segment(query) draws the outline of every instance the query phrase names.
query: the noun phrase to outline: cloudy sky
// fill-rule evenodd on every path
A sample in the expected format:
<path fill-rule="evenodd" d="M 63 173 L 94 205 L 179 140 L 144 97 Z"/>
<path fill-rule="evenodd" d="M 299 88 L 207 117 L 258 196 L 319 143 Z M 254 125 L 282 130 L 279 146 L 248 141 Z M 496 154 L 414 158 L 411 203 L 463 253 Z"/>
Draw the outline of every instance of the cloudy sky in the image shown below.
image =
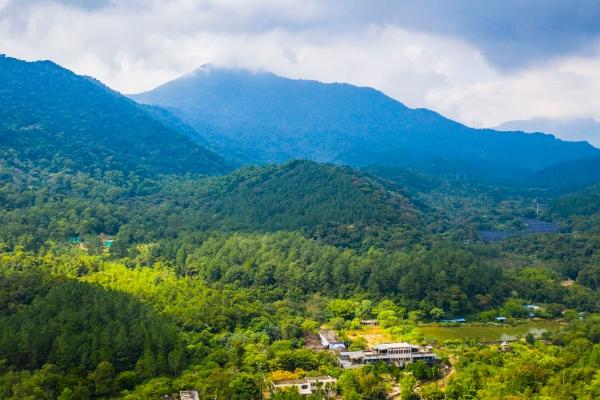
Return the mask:
<path fill-rule="evenodd" d="M 27 60 L 50 59 L 78 73 L 94 76 L 120 92 L 131 93 L 150 89 L 206 63 L 271 71 L 286 77 L 348 82 L 376 88 L 412 107 L 426 107 L 473 126 L 495 126 L 511 120 L 561 120 L 565 125 L 571 120 L 600 121 L 600 1 L 517 0 L 362 0 L 58 0 L 0 0 L 0 52 Z M 600 146 L 600 132 L 594 135 L 588 132 L 563 133 L 570 139 L 585 138 Z"/>

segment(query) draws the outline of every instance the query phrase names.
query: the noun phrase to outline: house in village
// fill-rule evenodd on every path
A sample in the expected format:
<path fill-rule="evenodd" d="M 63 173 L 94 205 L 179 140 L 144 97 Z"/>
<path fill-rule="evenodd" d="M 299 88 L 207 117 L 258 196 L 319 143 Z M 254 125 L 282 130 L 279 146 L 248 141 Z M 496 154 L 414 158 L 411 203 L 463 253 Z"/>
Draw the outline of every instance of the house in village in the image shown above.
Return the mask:
<path fill-rule="evenodd" d="M 323 329 L 319 331 L 319 337 L 322 345 L 325 349 L 332 350 L 342 350 L 346 348 L 345 344 L 339 340 L 337 336 L 334 332 L 330 330 Z"/>
<path fill-rule="evenodd" d="M 401 367 L 407 364 L 421 360 L 431 364 L 437 360 L 430 346 L 424 347 L 403 342 L 398 343 L 386 343 L 373 346 L 370 350 L 362 351 L 354 351 L 340 352 L 338 358 L 339 364 L 344 368 L 356 368 L 370 363 L 383 362 Z"/>
<path fill-rule="evenodd" d="M 535 313 L 541 310 L 541 307 L 533 304 L 527 304 L 523 307 L 528 311 L 528 315 L 529 317 L 533 317 L 537 314 Z"/>
<path fill-rule="evenodd" d="M 457 318 L 451 319 L 446 319 L 439 321 L 442 323 L 466 323 L 466 319 L 461 317 Z"/>
<path fill-rule="evenodd" d="M 502 341 L 499 346 L 499 347 L 502 352 L 506 352 L 512 350 L 512 345 L 506 341 Z"/>
<path fill-rule="evenodd" d="M 197 391 L 193 390 L 186 390 L 184 391 L 180 391 L 179 398 L 179 400 L 199 400 L 199 395 Z"/>
<path fill-rule="evenodd" d="M 300 379 L 277 381 L 272 383 L 271 387 L 274 392 L 297 391 L 300 395 L 307 396 L 316 394 L 320 394 L 327 398 L 335 398 L 335 385 L 338 380 L 330 376 L 319 376 L 317 377 L 308 377 Z"/>
<path fill-rule="evenodd" d="M 360 321 L 361 325 L 366 326 L 377 326 L 379 325 L 379 321 L 375 319 L 368 319 L 366 320 L 362 320 Z"/>
<path fill-rule="evenodd" d="M 106 235 L 102 233 L 98 236 L 99 238 L 104 252 L 108 252 L 113 245 L 115 239 L 111 236 Z"/>
<path fill-rule="evenodd" d="M 68 243 L 73 246 L 85 251 L 88 251 L 90 246 L 96 247 L 95 241 L 85 240 L 78 236 L 73 236 L 68 239 Z M 108 253 L 113 245 L 114 241 L 113 237 L 102 233 L 98 235 L 99 245 L 104 253 Z"/>

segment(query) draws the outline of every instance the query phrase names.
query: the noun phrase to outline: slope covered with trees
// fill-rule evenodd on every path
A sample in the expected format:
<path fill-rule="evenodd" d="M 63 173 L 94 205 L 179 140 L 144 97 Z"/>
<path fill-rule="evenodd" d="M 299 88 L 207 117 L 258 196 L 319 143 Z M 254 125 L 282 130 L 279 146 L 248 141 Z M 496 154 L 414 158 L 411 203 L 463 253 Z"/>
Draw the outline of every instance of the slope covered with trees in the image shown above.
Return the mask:
<path fill-rule="evenodd" d="M 501 272 L 486 256 L 486 252 L 442 249 L 420 254 L 375 252 L 361 256 L 352 251 L 318 244 L 294 234 L 255 235 L 210 236 L 177 267 L 173 258 L 140 247 L 137 257 L 112 262 L 104 256 L 89 256 L 72 251 L 41 256 L 19 252 L 1 254 L 2 286 L 0 301 L 1 340 L 0 393 L 3 398 L 115 398 L 140 399 L 161 397 L 183 388 L 197 388 L 203 397 L 259 399 L 270 378 L 328 373 L 339 378 L 338 390 L 346 400 L 387 393 L 390 380 L 415 376 L 422 380 L 440 373 L 418 365 L 409 371 L 379 365 L 358 370 L 341 370 L 328 352 L 317 352 L 303 347 L 305 335 L 325 323 L 343 332 L 360 326 L 360 318 L 374 318 L 392 332 L 409 334 L 418 331 L 418 324 L 446 312 L 474 312 L 483 319 L 500 312 L 518 317 L 525 299 L 554 304 L 554 312 L 574 313 L 573 309 L 594 309 L 598 293 L 560 286 L 556 279 L 533 270 Z M 593 370 L 597 360 L 589 355 L 599 337 L 592 315 L 584 323 L 568 325 L 567 331 L 553 338 L 552 345 L 515 345 L 515 352 L 503 353 L 465 343 L 451 351 L 461 356 L 456 373 L 443 393 L 438 388 L 423 388 L 424 398 L 484 398 L 500 384 L 506 385 L 502 392 L 526 396 L 549 393 L 563 372 L 580 374 L 578 392 L 592 390 Z M 350 346 L 361 346 L 360 341 L 346 339 Z M 512 381 L 508 374 L 522 378 Z M 491 372 L 478 377 L 478 371 Z M 512 364 L 519 370 L 509 372 Z"/>
<path fill-rule="evenodd" d="M 139 400 L 163 398 L 184 389 L 197 389 L 202 399 L 262 399 L 267 393 L 274 399 L 299 399 L 296 393 L 268 393 L 273 380 L 328 374 L 339 379 L 334 391 L 344 399 L 380 399 L 399 387 L 405 399 L 553 399 L 598 397 L 598 315 L 600 300 L 598 193 L 596 187 L 557 198 L 554 192 L 511 184 L 497 185 L 462 173 L 464 162 L 439 159 L 413 167 L 375 166 L 365 170 L 307 161 L 243 168 L 226 174 L 222 160 L 191 141 L 196 132 L 168 111 L 138 105 L 90 79 L 77 76 L 51 63 L 26 63 L 2 57 L 0 77 L 8 83 L 0 89 L 0 379 L 1 399 L 116 399 Z M 379 364 L 348 370 L 340 368 L 333 354 L 310 346 L 321 326 L 335 330 L 351 350 L 365 349 L 368 339 L 432 344 L 440 359 L 435 366 L 417 363 L 402 368 Z M 504 329 L 494 321 L 504 315 L 510 327 L 530 323 L 528 304 L 537 304 L 534 318 L 557 326 L 538 340 L 531 334 L 504 350 L 476 338 L 443 341 L 425 336 L 425 328 L 438 327 L 441 318 L 465 317 L 474 328 Z M 323 98 L 323 113 L 307 116 L 307 125 L 320 135 L 333 128 L 325 117 L 333 111 L 350 135 L 362 135 L 355 130 L 388 122 L 365 116 L 364 122 L 343 119 L 358 104 L 348 100 L 358 89 L 345 85 L 324 86 L 303 82 L 299 98 Z M 442 118 L 425 111 L 409 110 L 372 90 L 360 90 L 365 110 L 385 108 L 393 122 L 399 109 L 410 119 L 403 129 L 413 132 L 413 126 L 423 126 L 423 140 Z M 538 214 L 561 225 L 560 233 L 521 236 L 488 245 L 477 241 L 478 229 L 515 229 Z M 341 160 L 354 150 L 341 146 L 345 136 L 337 133 L 310 157 Z M 251 108 L 288 86 L 270 76 L 256 76 L 261 86 L 279 82 L 265 98 L 244 105 Z M 445 121 L 459 141 L 482 133 Z M 309 141 L 282 147 L 274 153 L 290 155 L 313 146 Z M 532 138 L 560 152 L 564 144 L 544 136 Z M 272 108 L 301 127 L 294 114 L 278 103 Z M 490 162 L 487 150 L 479 153 L 481 163 L 502 161 L 501 145 L 496 159 Z M 375 335 L 360 324 L 363 319 L 378 321 Z M 249 101 L 243 90 L 237 97 L 232 86 L 230 101 Z M 481 144 L 476 138 L 462 156 Z M 215 113 L 224 112 L 215 98 Z M 239 130 L 251 139 L 256 132 Z M 311 103 L 300 109 L 308 115 Z M 374 144 L 366 139 L 359 146 Z"/>
<path fill-rule="evenodd" d="M 0 187 L 0 198 L 5 205 L 0 211 L 0 220 L 6 228 L 0 233 L 0 240 L 11 249 L 20 244 L 29 249 L 38 248 L 49 240 L 63 243 L 71 237 L 90 237 L 103 233 L 116 236 L 115 251 L 126 255 L 126 249 L 135 244 L 208 231 L 301 231 L 308 236 L 345 246 L 360 247 L 367 236 L 375 239 L 386 232 L 395 232 L 397 246 L 412 245 L 420 235 L 421 213 L 400 191 L 384 186 L 368 176 L 346 168 L 303 161 L 277 166 L 242 169 L 221 177 L 201 178 L 127 179 L 121 175 L 110 175 L 98 180 L 84 174 L 73 175 L 57 172 L 43 181 L 31 176 L 15 176 L 6 171 L 7 180 Z"/>
<path fill-rule="evenodd" d="M 557 193 L 565 193 L 581 189 L 591 185 L 600 183 L 600 158 L 596 158 L 585 159 L 569 162 L 559 163 L 543 169 L 532 174 L 526 177 L 521 185 L 536 187 L 546 187 Z"/>
<path fill-rule="evenodd" d="M 414 237 L 422 223 L 420 210 L 396 187 L 385 186 L 372 177 L 348 168 L 305 161 L 294 161 L 282 165 L 244 168 L 226 176 L 206 179 L 200 185 L 190 182 L 173 188 L 175 193 L 186 194 L 188 209 L 201 210 L 210 216 L 210 223 L 214 227 L 230 231 L 234 230 L 253 231 L 302 230 L 310 236 L 324 239 L 335 244 L 359 246 L 366 235 L 374 235 L 386 229 L 397 229 L 406 233 L 406 244 Z M 164 192 L 172 190 L 166 187 Z"/>
<path fill-rule="evenodd" d="M 132 172 L 143 175 L 156 175 L 162 173 L 189 173 L 212 174 L 225 172 L 227 168 L 222 159 L 173 129 L 158 121 L 129 99 L 109 89 L 94 79 L 77 75 L 49 61 L 27 62 L 4 56 L 0 56 L 0 149 L 1 165 L 27 171 L 34 169 L 55 172 L 61 171 L 99 173 L 114 170 L 126 175 Z"/>

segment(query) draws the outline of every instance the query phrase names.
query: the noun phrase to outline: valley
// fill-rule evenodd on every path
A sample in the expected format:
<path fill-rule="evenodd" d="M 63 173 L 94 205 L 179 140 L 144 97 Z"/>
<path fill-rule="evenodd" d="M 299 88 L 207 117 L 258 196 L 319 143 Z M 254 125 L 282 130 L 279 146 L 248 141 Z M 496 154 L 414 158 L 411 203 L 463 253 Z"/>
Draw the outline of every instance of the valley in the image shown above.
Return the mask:
<path fill-rule="evenodd" d="M 310 392 L 309 398 L 380 399 L 392 394 L 405 399 L 592 399 L 600 397 L 600 185 L 594 166 L 600 151 L 587 143 L 562 141 L 548 134 L 503 133 L 469 128 L 429 110 L 409 108 L 373 89 L 281 78 L 271 74 L 204 67 L 156 90 L 128 97 L 51 62 L 27 62 L 2 55 L 0 62 L 0 399 L 166 399 L 191 390 L 203 399 L 299 399 L 301 387 L 326 378 L 333 386 Z M 337 345 L 326 349 L 315 340 L 322 328 L 331 331 Z M 574 181 L 554 170 L 580 173 Z M 350 353 L 343 364 L 341 349 Z"/>

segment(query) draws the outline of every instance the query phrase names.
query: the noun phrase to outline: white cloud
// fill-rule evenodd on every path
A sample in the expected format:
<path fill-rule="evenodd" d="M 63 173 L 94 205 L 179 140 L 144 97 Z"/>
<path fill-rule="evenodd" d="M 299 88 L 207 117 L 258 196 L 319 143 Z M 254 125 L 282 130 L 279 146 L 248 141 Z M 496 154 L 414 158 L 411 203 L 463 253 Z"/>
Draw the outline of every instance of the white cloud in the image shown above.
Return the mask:
<path fill-rule="evenodd" d="M 339 9 L 320 1 L 272 0 L 251 3 L 240 0 L 201 1 L 179 0 L 166 2 L 159 0 L 138 0 L 125 2 L 93 1 L 80 8 L 43 0 L 28 3 L 12 0 L 0 0 L 0 51 L 25 59 L 50 59 L 78 73 L 94 76 L 117 90 L 128 93 L 150 89 L 206 63 L 267 70 L 287 77 L 347 82 L 377 88 L 412 107 L 428 107 L 467 124 L 478 126 L 494 126 L 504 121 L 538 117 L 555 118 L 592 117 L 600 119 L 600 56 L 568 56 L 530 65 L 524 69 L 508 72 L 493 66 L 478 47 L 458 37 L 414 30 L 387 22 L 347 22 L 332 15 Z"/>
<path fill-rule="evenodd" d="M 427 102 L 439 110 L 460 120 L 476 126 L 493 126 L 505 121 L 538 118 L 548 118 L 557 119 L 591 117 L 600 121 L 600 56 L 588 59 L 573 57 L 556 60 L 554 62 L 508 75 L 503 75 L 493 71 L 489 75 L 473 83 L 457 82 L 453 85 L 441 86 L 430 91 L 427 96 Z"/>

